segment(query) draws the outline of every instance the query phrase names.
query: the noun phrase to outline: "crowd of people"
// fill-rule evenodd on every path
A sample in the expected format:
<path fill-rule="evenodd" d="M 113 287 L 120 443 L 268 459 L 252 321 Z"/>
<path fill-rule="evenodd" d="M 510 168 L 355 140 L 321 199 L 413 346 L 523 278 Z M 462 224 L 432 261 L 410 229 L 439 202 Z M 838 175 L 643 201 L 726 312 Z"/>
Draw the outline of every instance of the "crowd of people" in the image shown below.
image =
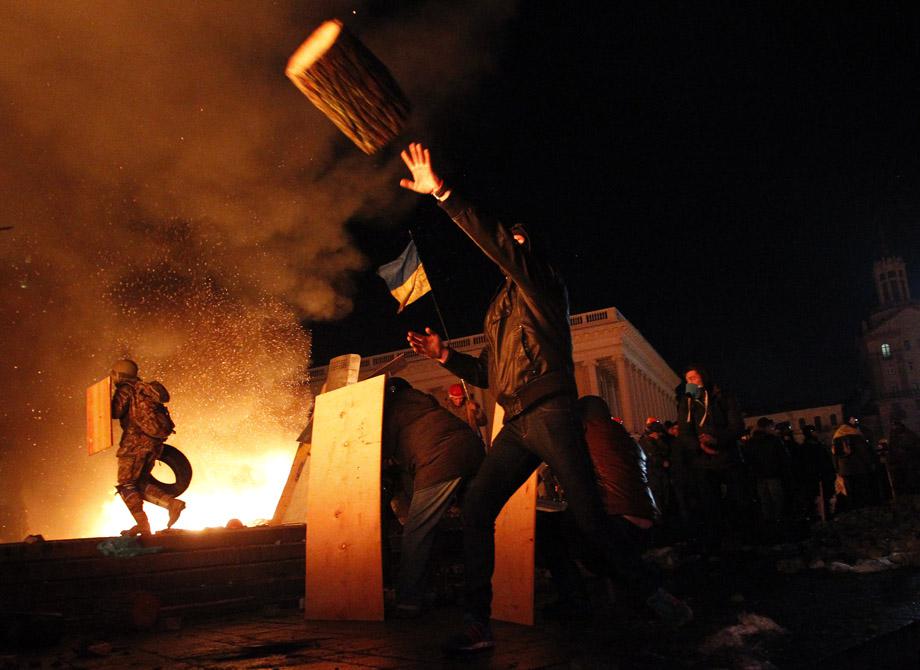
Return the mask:
<path fill-rule="evenodd" d="M 837 513 L 920 492 L 920 438 L 898 421 L 893 422 L 890 439 L 875 442 L 854 416 L 824 440 L 814 425 L 801 425 L 800 438 L 788 420 L 777 423 L 768 417 L 760 417 L 751 429 L 745 429 L 731 399 L 716 400 L 716 405 L 726 408 L 725 419 L 713 419 L 725 425 L 725 447 L 718 455 L 708 453 L 707 446 L 694 437 L 694 421 L 688 421 L 688 402 L 699 411 L 700 402 L 692 392 L 681 391 L 682 412 L 675 423 L 649 417 L 639 441 L 647 458 L 649 484 L 662 512 L 661 526 L 663 537 L 700 537 L 703 551 L 717 553 L 726 535 L 743 542 L 766 542 L 792 538 L 804 532 L 813 522 L 826 521 Z"/>
<path fill-rule="evenodd" d="M 634 606 L 675 627 L 692 620 L 691 608 L 664 588 L 661 573 L 641 555 L 652 543 L 680 538 L 697 543 L 701 554 L 718 555 L 733 538 L 747 542 L 777 540 L 815 520 L 898 495 L 917 492 L 920 482 L 920 439 L 896 421 L 889 440 L 874 445 L 853 417 L 825 445 L 813 426 L 804 426 L 800 442 L 790 426 L 761 417 L 753 430 L 746 430 L 737 402 L 699 365 L 687 366 L 675 398 L 676 422 L 649 417 L 641 436 L 631 436 L 600 396 L 577 397 L 566 286 L 523 225 L 507 227 L 450 189 L 433 169 L 428 149 L 414 143 L 401 155 L 413 177 L 400 182 L 404 188 L 434 196 L 452 220 L 504 274 L 504 282 L 487 308 L 484 324 L 485 345 L 477 357 L 454 350 L 431 328 L 406 335 L 412 350 L 444 367 L 458 378 L 444 399 L 436 399 L 397 377 L 387 379 L 383 427 L 383 458 L 392 476 L 383 488 L 403 529 L 393 616 L 415 618 L 425 613 L 425 579 L 437 526 L 451 508 L 459 509 L 463 540 L 463 627 L 443 645 L 449 653 L 470 653 L 495 647 L 490 624 L 495 553 L 495 521 L 506 502 L 535 471 L 543 472 L 543 482 L 557 506 L 537 515 L 537 555 L 557 586 L 556 614 L 575 621 L 585 617 L 592 606 L 576 558 Z M 144 500 L 167 508 L 171 527 L 186 505 L 149 476 L 174 427 L 165 406 L 170 397 L 161 383 L 141 381 L 135 362 L 124 360 L 113 366 L 112 415 L 124 428 L 118 452 L 118 491 L 136 522 L 126 535 L 148 535 L 151 531 L 143 506 Z M 491 441 L 482 433 L 488 418 L 471 398 L 467 385 L 490 389 L 503 413 L 502 426 Z"/>
<path fill-rule="evenodd" d="M 668 424 L 651 417 L 637 443 L 612 416 L 602 397 L 579 398 L 575 380 L 566 286 L 528 231 L 519 224 L 509 227 L 477 207 L 435 173 L 428 148 L 413 143 L 401 155 L 413 178 L 400 180 L 401 187 L 435 198 L 446 214 L 505 276 L 484 317 L 485 345 L 477 357 L 454 350 L 432 328 L 408 332 L 407 340 L 415 353 L 431 359 L 460 379 L 446 408 L 400 381 L 389 385 L 393 396 L 385 407 L 385 424 L 392 426 L 390 444 L 384 447 L 407 478 L 410 562 L 401 567 L 396 607 L 405 616 L 419 615 L 419 565 L 427 561 L 428 536 L 434 525 L 409 526 L 417 502 L 425 521 L 441 517 L 451 501 L 459 500 L 463 539 L 464 626 L 443 645 L 449 653 L 470 653 L 495 647 L 490 625 L 495 547 L 495 520 L 505 503 L 536 469 L 551 471 L 554 497 L 564 497 L 565 515 L 544 514 L 538 522 L 537 552 L 553 575 L 563 615 L 576 620 L 588 601 L 569 547 L 580 546 L 583 566 L 629 593 L 628 599 L 672 626 L 682 625 L 693 617 L 690 607 L 663 588 L 661 575 L 641 559 L 641 550 L 654 540 L 657 529 L 674 529 L 699 542 L 701 553 L 719 554 L 730 537 L 756 529 L 762 540 L 783 535 L 792 519 L 810 520 L 843 507 L 867 504 L 877 499 L 872 485 L 878 480 L 877 454 L 855 424 L 831 446 L 822 444 L 811 426 L 800 443 L 785 426 L 777 427 L 765 418 L 748 434 L 736 400 L 720 388 L 700 365 L 687 367 L 676 398 L 676 421 Z M 503 412 L 502 426 L 481 458 L 453 458 L 444 448 L 452 439 L 468 451 L 474 443 L 446 437 L 461 429 L 481 444 L 479 430 L 484 422 L 474 406 L 462 407 L 466 384 L 491 390 Z M 418 411 L 413 421 L 426 424 L 424 429 L 404 418 L 393 422 L 393 409 L 409 396 Z M 429 481 L 425 468 L 440 469 L 439 481 Z M 402 442 L 414 434 L 425 438 L 410 445 Z M 438 424 L 444 435 L 431 431 Z"/>

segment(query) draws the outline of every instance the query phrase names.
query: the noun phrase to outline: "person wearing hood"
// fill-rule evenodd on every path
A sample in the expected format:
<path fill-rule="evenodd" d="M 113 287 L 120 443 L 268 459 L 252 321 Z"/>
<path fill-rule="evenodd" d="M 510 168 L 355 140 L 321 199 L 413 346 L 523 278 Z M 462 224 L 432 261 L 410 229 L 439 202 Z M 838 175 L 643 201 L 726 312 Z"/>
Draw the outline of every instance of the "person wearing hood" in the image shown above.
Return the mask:
<path fill-rule="evenodd" d="M 735 518 L 741 504 L 741 475 L 737 442 L 744 431 L 743 418 L 734 397 L 724 392 L 712 382 L 704 368 L 694 365 L 686 369 L 684 375 L 685 383 L 678 402 L 678 438 L 690 463 L 700 502 L 702 519 L 701 534 L 707 553 L 719 553 L 726 526 L 732 526 L 731 519 Z"/>
<path fill-rule="evenodd" d="M 488 307 L 484 324 L 485 346 L 478 357 L 453 350 L 429 327 L 422 333 L 409 331 L 407 338 L 414 352 L 435 360 L 458 377 L 479 388 L 490 388 L 504 412 L 504 423 L 482 465 L 466 492 L 463 511 L 466 616 L 463 631 L 447 641 L 444 650 L 450 653 L 478 652 L 495 647 L 490 624 L 495 547 L 494 522 L 507 500 L 544 461 L 548 465 L 566 492 L 568 504 L 583 536 L 599 547 L 608 573 L 630 575 L 632 562 L 607 531 L 608 522 L 599 496 L 578 413 L 567 289 L 560 275 L 534 245 L 522 225 L 509 228 L 465 199 L 461 192 L 448 187 L 433 169 L 429 150 L 414 142 L 401 154 L 413 178 L 401 180 L 400 185 L 417 193 L 433 195 L 453 221 L 503 273 L 505 280 Z M 639 576 L 632 583 L 645 590 L 649 605 L 665 620 L 685 619 L 684 605 Z"/>

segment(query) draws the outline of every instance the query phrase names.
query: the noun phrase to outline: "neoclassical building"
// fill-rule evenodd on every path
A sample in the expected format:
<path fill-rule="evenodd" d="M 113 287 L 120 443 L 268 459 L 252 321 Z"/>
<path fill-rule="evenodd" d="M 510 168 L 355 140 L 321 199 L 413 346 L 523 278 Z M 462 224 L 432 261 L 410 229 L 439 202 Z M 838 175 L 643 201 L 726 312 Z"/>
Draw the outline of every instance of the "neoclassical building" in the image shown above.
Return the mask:
<path fill-rule="evenodd" d="M 889 434 L 892 420 L 900 420 L 913 430 L 920 431 L 920 303 L 912 300 L 905 262 L 900 257 L 888 256 L 875 261 L 873 269 L 878 305 L 862 324 L 861 353 L 863 372 L 871 393 L 871 400 L 877 410 L 878 426 L 872 426 L 882 434 Z"/>
<path fill-rule="evenodd" d="M 637 433 L 643 431 L 646 417 L 654 416 L 662 420 L 674 419 L 676 410 L 675 391 L 679 378 L 637 329 L 614 306 L 603 310 L 571 315 L 570 319 L 577 384 L 580 395 L 599 395 L 607 401 L 614 415 L 622 418 L 628 430 Z M 362 358 L 359 376 L 366 377 L 403 354 L 402 365 L 395 374 L 404 378 L 417 388 L 433 395 L 444 403 L 450 385 L 459 380 L 435 362 L 417 355 L 408 348 Z M 484 345 L 485 339 L 482 333 L 450 340 L 451 347 L 461 352 L 477 355 Z M 469 387 L 474 399 L 485 409 L 491 420 L 494 398 L 485 390 Z M 314 393 L 319 393 L 327 376 L 327 366 L 310 368 L 310 385 Z"/>

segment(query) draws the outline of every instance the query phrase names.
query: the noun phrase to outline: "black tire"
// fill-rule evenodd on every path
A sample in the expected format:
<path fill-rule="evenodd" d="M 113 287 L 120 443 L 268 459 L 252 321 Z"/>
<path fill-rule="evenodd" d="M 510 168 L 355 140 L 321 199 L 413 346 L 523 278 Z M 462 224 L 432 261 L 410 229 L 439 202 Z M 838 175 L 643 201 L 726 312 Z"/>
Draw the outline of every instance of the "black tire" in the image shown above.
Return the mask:
<path fill-rule="evenodd" d="M 151 482 L 173 497 L 178 497 L 187 489 L 191 481 L 193 472 L 191 464 L 185 455 L 172 445 L 164 444 L 161 455 L 157 460 L 168 466 L 174 472 L 175 482 L 171 483 L 162 483 L 151 474 L 147 475 Z"/>

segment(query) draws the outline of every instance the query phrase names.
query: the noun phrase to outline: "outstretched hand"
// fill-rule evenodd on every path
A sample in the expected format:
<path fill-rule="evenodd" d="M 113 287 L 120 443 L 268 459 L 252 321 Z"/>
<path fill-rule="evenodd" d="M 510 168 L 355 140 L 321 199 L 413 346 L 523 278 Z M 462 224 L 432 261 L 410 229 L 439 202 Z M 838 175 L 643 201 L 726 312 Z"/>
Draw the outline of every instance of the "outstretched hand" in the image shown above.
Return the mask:
<path fill-rule="evenodd" d="M 401 157 L 409 169 L 412 175 L 412 179 L 400 179 L 400 186 L 413 191 L 424 194 L 430 194 L 439 190 L 444 183 L 434 171 L 431 165 L 430 151 L 419 143 L 410 143 L 408 150 L 401 151 Z"/>
<path fill-rule="evenodd" d="M 424 335 L 410 330 L 407 335 L 407 341 L 414 352 L 420 355 L 437 360 L 442 363 L 446 362 L 447 357 L 449 350 L 443 343 L 439 335 L 426 326 Z"/>

